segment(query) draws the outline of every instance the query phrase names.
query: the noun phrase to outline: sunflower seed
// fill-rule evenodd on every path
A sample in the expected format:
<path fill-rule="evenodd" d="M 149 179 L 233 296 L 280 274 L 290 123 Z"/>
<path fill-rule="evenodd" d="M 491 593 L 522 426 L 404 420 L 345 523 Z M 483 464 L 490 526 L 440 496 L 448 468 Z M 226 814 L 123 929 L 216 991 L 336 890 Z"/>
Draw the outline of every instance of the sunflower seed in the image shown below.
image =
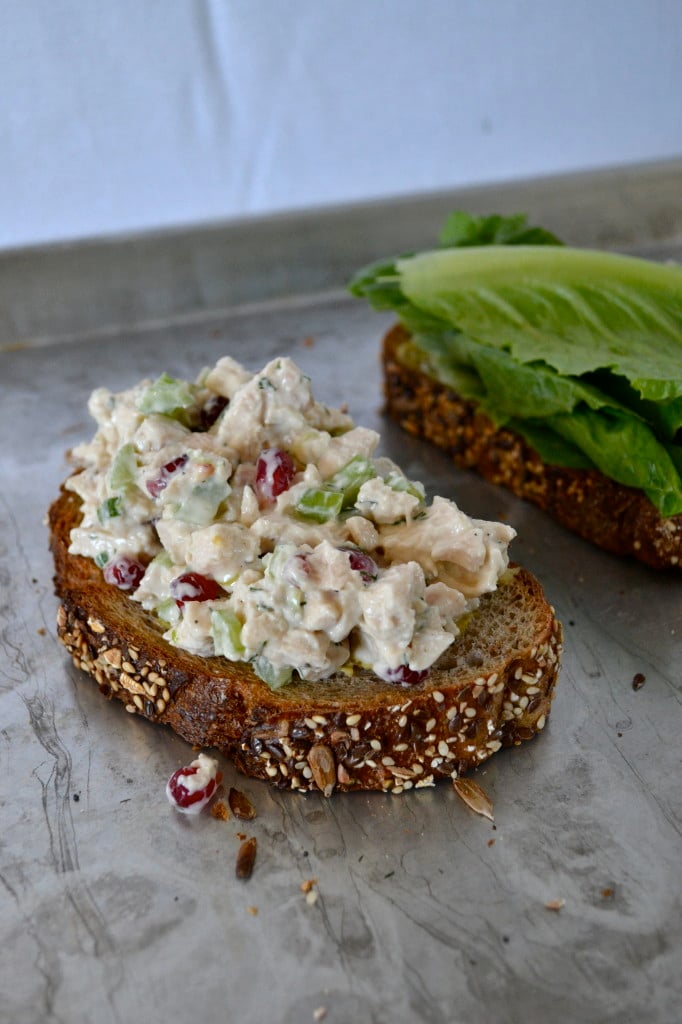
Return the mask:
<path fill-rule="evenodd" d="M 235 817 L 244 820 L 250 820 L 256 817 L 256 810 L 246 794 L 235 788 L 230 788 L 228 796 L 228 801 L 230 809 Z"/>
<path fill-rule="evenodd" d="M 492 802 L 483 789 L 476 783 L 466 778 L 457 778 L 453 780 L 453 788 L 462 801 L 473 811 L 491 821 L 494 821 Z"/>
<path fill-rule="evenodd" d="M 331 796 L 336 782 L 336 766 L 334 756 L 329 747 L 324 744 L 315 744 L 309 751 L 307 759 L 316 785 L 324 793 L 325 797 Z"/>
<path fill-rule="evenodd" d="M 240 847 L 237 856 L 235 872 L 238 879 L 247 879 L 251 876 L 255 862 L 257 850 L 257 839 L 253 837 L 243 842 Z"/>

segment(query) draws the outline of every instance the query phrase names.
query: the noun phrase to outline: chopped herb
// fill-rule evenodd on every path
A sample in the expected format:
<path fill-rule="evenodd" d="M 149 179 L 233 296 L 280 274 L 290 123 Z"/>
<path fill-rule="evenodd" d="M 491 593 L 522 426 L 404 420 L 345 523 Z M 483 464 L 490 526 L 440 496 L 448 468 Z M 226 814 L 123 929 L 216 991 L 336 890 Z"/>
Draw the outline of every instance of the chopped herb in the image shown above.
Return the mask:
<path fill-rule="evenodd" d="M 116 496 L 105 500 L 99 507 L 97 511 L 97 515 L 100 523 L 104 524 L 107 520 L 118 517 L 122 514 L 121 501 L 120 497 Z"/>

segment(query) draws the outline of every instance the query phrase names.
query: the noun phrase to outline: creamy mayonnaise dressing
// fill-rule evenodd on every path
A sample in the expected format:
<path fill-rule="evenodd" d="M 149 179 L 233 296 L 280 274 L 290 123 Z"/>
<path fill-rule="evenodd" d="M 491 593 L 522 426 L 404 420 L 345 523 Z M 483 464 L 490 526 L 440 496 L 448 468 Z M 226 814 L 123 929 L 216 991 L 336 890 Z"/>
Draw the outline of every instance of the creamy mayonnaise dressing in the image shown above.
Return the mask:
<path fill-rule="evenodd" d="M 95 559 L 111 582 L 118 581 L 117 567 L 133 565 L 141 580 L 131 596 L 167 624 L 166 640 L 193 653 L 249 662 L 273 688 L 288 682 L 294 673 L 307 680 L 322 679 L 338 670 L 366 665 L 383 678 L 405 683 L 420 678 L 458 634 L 457 621 L 474 609 L 481 594 L 494 589 L 508 562 L 507 547 L 516 532 L 504 524 L 470 519 L 450 500 L 437 497 L 427 504 L 422 485 L 409 480 L 391 460 L 375 457 L 379 434 L 354 424 L 348 415 L 314 400 L 309 380 L 289 358 L 276 359 L 254 375 L 227 356 L 191 384 L 164 376 L 116 395 L 100 388 L 92 395 L 88 406 L 99 427 L 93 440 L 73 450 L 81 469 L 66 485 L 82 499 L 83 520 L 71 533 L 70 552 Z"/>

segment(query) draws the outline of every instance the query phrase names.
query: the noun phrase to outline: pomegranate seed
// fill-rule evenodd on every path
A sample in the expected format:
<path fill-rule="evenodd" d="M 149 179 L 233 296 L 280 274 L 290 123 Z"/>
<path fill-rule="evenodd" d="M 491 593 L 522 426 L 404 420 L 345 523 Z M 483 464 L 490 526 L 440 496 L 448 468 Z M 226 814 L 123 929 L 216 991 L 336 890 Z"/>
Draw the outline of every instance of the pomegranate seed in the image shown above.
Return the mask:
<path fill-rule="evenodd" d="M 188 766 L 178 769 L 170 778 L 166 787 L 166 793 L 169 800 L 177 809 L 184 813 L 194 814 L 199 813 L 212 797 L 221 779 L 216 760 L 201 753 L 198 758 Z"/>
<path fill-rule="evenodd" d="M 103 571 L 103 575 L 106 582 L 116 586 L 122 590 L 133 590 L 137 589 L 146 571 L 144 566 L 137 560 L 125 556 L 121 556 L 115 560 L 106 564 Z"/>
<path fill-rule="evenodd" d="M 200 411 L 200 424 L 202 430 L 208 430 L 217 420 L 222 412 L 228 404 L 228 399 L 221 395 L 216 394 L 209 399 Z"/>
<path fill-rule="evenodd" d="M 221 593 L 220 588 L 215 580 L 195 572 L 190 571 L 180 575 L 170 582 L 170 594 L 175 600 L 178 607 L 182 608 L 185 603 L 195 601 L 199 602 L 216 599 Z"/>
<path fill-rule="evenodd" d="M 352 570 L 360 572 L 363 582 L 368 583 L 372 582 L 378 578 L 378 567 L 372 558 L 364 552 L 350 548 L 349 553 L 349 563 Z"/>
<path fill-rule="evenodd" d="M 152 497 L 156 498 L 166 487 L 170 478 L 182 468 L 187 462 L 189 458 L 187 454 L 183 454 L 165 464 L 161 469 L 160 475 L 156 478 L 146 482 L 146 486 L 149 493 Z"/>
<path fill-rule="evenodd" d="M 273 502 L 277 496 L 287 490 L 291 485 L 296 473 L 296 468 L 293 460 L 289 454 L 280 449 L 270 448 L 262 451 L 258 458 L 256 465 L 256 488 L 260 498 L 265 502 Z"/>
<path fill-rule="evenodd" d="M 402 665 L 393 669 L 389 669 L 382 673 L 382 677 L 387 681 L 393 683 L 399 683 L 403 685 L 416 685 L 423 681 L 428 674 L 428 670 L 415 670 L 411 669 L 406 665 Z"/>

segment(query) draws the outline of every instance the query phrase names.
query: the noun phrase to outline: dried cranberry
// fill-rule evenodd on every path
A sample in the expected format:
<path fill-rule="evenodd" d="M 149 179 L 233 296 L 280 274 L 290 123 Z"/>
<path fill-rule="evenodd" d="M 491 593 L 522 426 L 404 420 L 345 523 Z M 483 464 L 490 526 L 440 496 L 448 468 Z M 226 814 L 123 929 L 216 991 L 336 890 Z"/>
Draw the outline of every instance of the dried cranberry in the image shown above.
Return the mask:
<path fill-rule="evenodd" d="M 197 601 L 198 602 L 216 599 L 221 593 L 220 588 L 215 580 L 192 571 L 182 574 L 171 581 L 170 588 L 171 595 L 175 600 L 178 607 L 182 608 L 185 603 Z"/>
<path fill-rule="evenodd" d="M 284 576 L 287 581 L 294 584 L 295 586 L 304 585 L 311 572 L 308 555 L 304 553 L 297 553 L 289 558 L 284 568 Z"/>
<path fill-rule="evenodd" d="M 145 567 L 138 561 L 127 556 L 122 556 L 110 562 L 104 567 L 103 575 L 106 582 L 116 586 L 122 590 L 133 590 L 137 589 L 145 573 Z"/>
<path fill-rule="evenodd" d="M 197 812 L 201 810 L 214 794 L 218 783 L 218 776 L 209 778 L 205 786 L 191 792 L 184 782 L 189 777 L 197 774 L 200 767 L 197 763 L 179 769 L 172 775 L 167 784 L 167 794 L 170 801 L 179 809 L 183 811 Z"/>
<path fill-rule="evenodd" d="M 161 469 L 160 474 L 157 478 L 147 481 L 146 486 L 149 493 L 152 497 L 156 498 L 166 487 L 170 478 L 182 468 L 187 462 L 189 458 L 187 454 L 183 454 L 165 464 Z"/>
<path fill-rule="evenodd" d="M 208 430 L 217 420 L 222 412 L 228 404 L 228 398 L 217 394 L 210 397 L 200 411 L 200 425 L 202 430 Z"/>
<path fill-rule="evenodd" d="M 271 448 L 261 451 L 256 464 L 256 489 L 261 500 L 265 502 L 272 502 L 280 494 L 289 489 L 296 473 L 296 467 L 292 458 L 287 452 L 276 448 Z"/>
<path fill-rule="evenodd" d="M 428 670 L 415 670 L 411 669 L 406 665 L 402 665 L 393 669 L 389 669 L 382 673 L 382 677 L 387 681 L 393 683 L 399 683 L 402 685 L 416 685 L 422 682 L 428 673 Z"/>
<path fill-rule="evenodd" d="M 349 553 L 349 561 L 351 569 L 360 573 L 363 582 L 368 583 L 372 582 L 378 578 L 378 567 L 372 558 L 364 552 L 350 548 Z"/>

